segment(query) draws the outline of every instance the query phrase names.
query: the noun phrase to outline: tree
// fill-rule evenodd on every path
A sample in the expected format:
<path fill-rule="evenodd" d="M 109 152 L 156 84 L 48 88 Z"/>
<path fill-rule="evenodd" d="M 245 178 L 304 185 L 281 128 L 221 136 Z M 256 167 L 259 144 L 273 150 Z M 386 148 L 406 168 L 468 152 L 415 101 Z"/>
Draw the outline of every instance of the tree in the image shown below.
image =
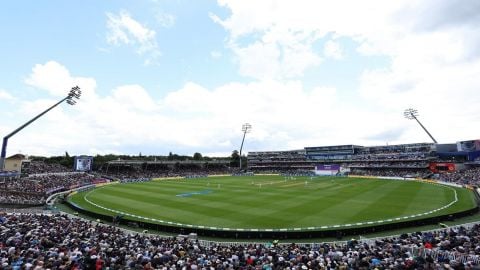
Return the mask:
<path fill-rule="evenodd" d="M 202 154 L 201 153 L 195 152 L 193 156 L 193 160 L 202 160 L 203 158 L 202 159 Z"/>
<path fill-rule="evenodd" d="M 232 153 L 230 162 L 230 166 L 233 167 L 238 167 L 240 162 L 240 158 L 239 153 L 237 150 L 233 150 Z"/>

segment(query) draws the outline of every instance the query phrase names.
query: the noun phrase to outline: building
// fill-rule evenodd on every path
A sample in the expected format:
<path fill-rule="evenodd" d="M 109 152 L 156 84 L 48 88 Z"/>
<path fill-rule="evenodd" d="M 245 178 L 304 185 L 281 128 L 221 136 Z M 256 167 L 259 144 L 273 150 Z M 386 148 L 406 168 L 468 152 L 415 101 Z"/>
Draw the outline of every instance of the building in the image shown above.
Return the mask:
<path fill-rule="evenodd" d="M 348 145 L 320 146 L 306 147 L 302 150 L 280 151 L 248 152 L 248 169 L 255 172 L 281 172 L 304 171 L 316 171 L 320 168 L 324 169 L 333 168 L 337 171 L 341 170 L 363 174 L 375 173 L 398 175 L 398 174 L 425 175 L 432 172 L 428 170 L 430 161 L 436 159 L 435 150 L 435 144 L 429 143 L 416 143 L 412 144 L 407 144 L 372 146 Z"/>
<path fill-rule="evenodd" d="M 22 154 L 16 154 L 6 158 L 5 161 L 4 170 L 10 172 L 14 172 L 21 173 L 24 166 L 30 162 L 26 156 Z"/>
<path fill-rule="evenodd" d="M 305 156 L 305 152 L 304 148 L 299 150 L 277 151 L 269 151 L 249 152 L 247 157 L 248 165 L 248 169 L 257 172 L 279 172 L 295 170 L 310 170 L 314 169 L 314 164 L 306 160 Z"/>
<path fill-rule="evenodd" d="M 309 147 L 305 147 L 306 158 L 310 160 L 324 161 L 333 160 L 351 160 L 354 155 L 363 147 L 355 145 L 338 145 L 336 146 L 327 146 Z"/>

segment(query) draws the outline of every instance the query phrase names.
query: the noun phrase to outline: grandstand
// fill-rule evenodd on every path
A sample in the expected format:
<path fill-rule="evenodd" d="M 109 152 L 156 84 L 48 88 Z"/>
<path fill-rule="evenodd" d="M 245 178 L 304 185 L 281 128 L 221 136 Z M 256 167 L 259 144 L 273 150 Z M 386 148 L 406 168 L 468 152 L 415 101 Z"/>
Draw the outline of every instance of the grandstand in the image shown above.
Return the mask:
<path fill-rule="evenodd" d="M 306 161 L 305 154 L 305 150 L 278 151 L 253 152 L 249 152 L 247 156 L 248 166 L 248 170 L 259 172 L 275 172 L 293 170 L 307 170 L 312 169 L 312 164 Z"/>
<path fill-rule="evenodd" d="M 228 269 L 376 269 L 477 269 L 480 265 L 480 240 L 478 224 L 472 223 L 440 230 L 412 233 L 372 239 L 342 239 L 293 244 L 275 241 L 265 244 L 266 241 L 230 242 L 198 240 L 187 235 L 176 237 L 161 236 L 135 232 L 104 224 L 99 224 L 66 214 L 60 214 L 50 211 L 5 209 L 0 215 L 0 249 L 1 269 L 14 269 L 13 266 L 20 266 L 26 269 L 92 269 L 96 267 L 115 269 L 169 269 L 176 268 L 197 269 L 201 268 Z M 351 145 L 306 147 L 300 150 L 282 151 L 250 152 L 248 156 L 248 171 L 261 173 L 270 172 L 278 173 L 314 171 L 320 165 L 324 166 L 337 165 L 348 169 L 350 174 L 420 176 L 433 176 L 444 182 L 473 187 L 480 186 L 480 163 L 474 149 L 458 151 L 441 152 L 446 149 L 434 144 L 420 143 L 382 146 L 366 146 Z M 88 188 L 111 181 L 99 175 L 111 176 L 116 179 L 137 180 L 145 176 L 149 178 L 164 176 L 183 177 L 204 176 L 214 174 L 233 174 L 237 172 L 229 166 L 229 161 L 164 160 L 160 161 L 130 160 L 116 160 L 108 162 L 98 171 L 90 173 L 74 172 L 69 168 L 48 164 L 34 160 L 29 163 L 29 176 L 3 172 L 0 182 L 4 206 L 13 207 L 19 205 L 43 205 L 47 197 L 55 193 L 80 188 Z M 67 244 L 63 239 L 71 239 Z"/>
<path fill-rule="evenodd" d="M 427 143 L 417 143 L 413 144 L 406 144 L 379 146 L 342 145 L 330 146 L 306 147 L 302 150 L 286 151 L 279 151 L 253 152 L 248 154 L 248 169 L 257 172 L 263 172 L 267 171 L 278 172 L 301 170 L 307 170 L 314 171 L 316 166 L 320 164 L 335 164 L 345 168 L 353 174 L 370 174 L 374 175 L 409 176 L 424 177 L 429 176 L 432 172 L 428 170 L 430 163 L 438 158 L 435 154 L 435 144 Z"/>
<path fill-rule="evenodd" d="M 99 172 L 107 176 L 120 179 L 127 178 L 148 178 L 171 177 L 194 175 L 223 174 L 233 171 L 229 166 L 230 161 L 226 160 L 162 160 L 115 160 L 108 162 L 100 168 Z"/>

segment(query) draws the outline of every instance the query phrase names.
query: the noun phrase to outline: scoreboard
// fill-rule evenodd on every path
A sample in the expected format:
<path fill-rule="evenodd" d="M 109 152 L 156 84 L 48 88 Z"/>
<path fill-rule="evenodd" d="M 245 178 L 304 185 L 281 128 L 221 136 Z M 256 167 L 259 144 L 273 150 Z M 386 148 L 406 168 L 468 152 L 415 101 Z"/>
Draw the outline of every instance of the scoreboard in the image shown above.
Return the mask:
<path fill-rule="evenodd" d="M 74 170 L 77 171 L 91 171 L 93 167 L 93 157 L 91 156 L 76 156 L 74 159 Z"/>

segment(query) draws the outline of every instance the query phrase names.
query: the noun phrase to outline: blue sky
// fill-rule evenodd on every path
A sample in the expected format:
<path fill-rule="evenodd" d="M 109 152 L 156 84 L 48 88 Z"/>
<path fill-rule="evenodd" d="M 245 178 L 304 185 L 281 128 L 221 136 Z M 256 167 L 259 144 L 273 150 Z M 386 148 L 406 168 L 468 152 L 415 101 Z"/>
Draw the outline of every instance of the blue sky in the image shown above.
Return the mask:
<path fill-rule="evenodd" d="M 294 149 L 318 145 L 351 144 L 371 145 L 430 141 L 428 137 L 414 122 L 403 119 L 403 109 L 417 107 L 425 124 L 439 141 L 447 143 L 479 138 L 479 88 L 480 62 L 477 50 L 480 40 L 478 33 L 480 5 L 472 1 L 428 1 L 388 3 L 376 0 L 323 3 L 316 1 L 179 1 L 158 0 L 154 1 L 7 1 L 0 10 L 0 32 L 2 39 L 0 54 L 0 135 L 4 136 L 66 94 L 71 87 L 78 84 L 84 92 L 77 106 L 62 105 L 10 139 L 8 154 L 21 153 L 38 155 L 115 153 L 136 154 L 167 154 L 171 152 L 188 155 L 198 152 L 210 155 L 227 155 L 240 146 L 242 123 L 249 122 L 254 126 L 245 143 L 246 151 Z"/>
<path fill-rule="evenodd" d="M 9 70 L 14 77 L 20 78 L 27 75 L 33 64 L 46 62 L 53 59 L 65 66 L 73 73 L 86 74 L 101 74 L 105 90 L 109 90 L 117 85 L 142 82 L 145 87 L 156 88 L 166 91 L 178 88 L 188 80 L 198 80 L 212 87 L 237 77 L 234 68 L 225 69 L 220 66 L 229 66 L 228 59 L 223 60 L 223 65 L 212 65 L 210 51 L 223 51 L 222 41 L 226 38 L 226 31 L 208 17 L 209 11 L 221 14 L 226 12 L 211 0 L 210 5 L 203 5 L 199 2 L 175 1 L 158 4 L 149 2 L 109 1 L 100 2 L 92 1 L 88 4 L 81 2 L 52 1 L 45 3 L 27 1 L 23 5 L 12 1 L 2 11 L 2 33 L 11 38 L 3 45 L 2 58 L 11 63 Z M 124 12 L 156 32 L 157 49 L 161 54 L 153 64 L 147 66 L 143 63 L 151 57 L 148 53 L 140 57 L 131 46 L 110 46 L 105 37 L 108 31 L 106 27 L 107 13 L 116 14 Z M 224 81 L 210 79 L 209 72 L 220 74 Z M 171 16 L 172 23 L 162 22 L 162 16 Z M 213 69 L 208 70 L 203 67 L 210 64 Z M 12 12 L 12 10 L 22 10 L 22 12 Z M 29 68 L 24 63 L 31 63 Z"/>

